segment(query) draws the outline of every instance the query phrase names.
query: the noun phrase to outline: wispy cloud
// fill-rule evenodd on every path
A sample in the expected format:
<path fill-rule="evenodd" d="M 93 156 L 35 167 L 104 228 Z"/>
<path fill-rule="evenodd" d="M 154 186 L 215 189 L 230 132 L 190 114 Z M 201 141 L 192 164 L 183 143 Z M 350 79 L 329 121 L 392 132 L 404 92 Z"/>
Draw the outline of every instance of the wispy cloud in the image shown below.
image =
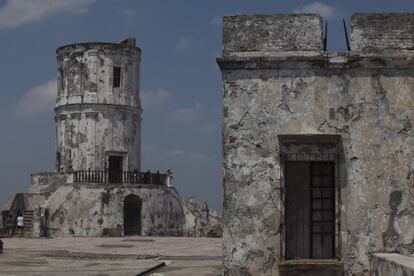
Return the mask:
<path fill-rule="evenodd" d="M 316 13 L 320 15 L 325 18 L 331 18 L 338 15 L 339 13 L 339 9 L 334 6 L 327 5 L 319 2 L 315 2 L 310 4 L 309 4 L 295 9 L 294 12 L 297 13 Z"/>
<path fill-rule="evenodd" d="M 134 22 L 134 20 L 138 17 L 138 13 L 137 10 L 128 8 L 121 11 L 121 15 L 122 15 L 126 23 L 130 23 Z"/>
<path fill-rule="evenodd" d="M 11 107 L 13 114 L 19 117 L 26 117 L 43 113 L 48 112 L 53 110 L 56 99 L 57 87 L 57 83 L 55 79 L 42 84 L 36 86 L 31 88 L 20 98 L 18 102 L 12 105 Z"/>
<path fill-rule="evenodd" d="M 176 46 L 177 50 L 182 51 L 186 51 L 190 49 L 191 45 L 190 39 L 187 37 L 180 37 L 177 42 Z"/>
<path fill-rule="evenodd" d="M 155 108 L 159 106 L 164 105 L 171 97 L 170 93 L 166 90 L 162 88 L 158 88 L 160 89 L 151 90 L 147 90 L 143 92 L 142 91 L 141 98 L 144 111 L 145 110 Z"/>
<path fill-rule="evenodd" d="M 211 110 L 207 108 L 202 104 L 196 102 L 193 106 L 180 108 L 173 110 L 169 113 L 169 119 L 178 123 L 182 123 L 191 124 L 197 128 L 204 132 L 212 132 L 218 128 L 218 124 L 220 113 L 215 109 Z"/>
<path fill-rule="evenodd" d="M 196 103 L 194 106 L 190 107 L 181 108 L 174 110 L 170 113 L 170 119 L 177 121 L 182 121 L 186 122 L 193 121 L 198 121 L 204 117 L 205 117 L 206 113 L 206 109 L 205 109 L 204 105 L 200 104 L 201 103 Z"/>
<path fill-rule="evenodd" d="M 210 162 L 214 163 L 213 158 L 197 152 L 188 152 L 182 149 L 171 149 L 171 150 L 160 148 L 159 146 L 153 145 L 144 144 L 142 146 L 143 156 L 150 157 L 157 159 L 159 161 L 154 163 L 165 163 L 160 160 L 171 160 L 170 165 L 175 163 L 179 161 L 182 162 L 205 162 L 210 163 Z M 163 167 L 160 169 L 168 169 L 168 167 Z"/>
<path fill-rule="evenodd" d="M 7 0 L 5 4 L 0 9 L 0 29 L 9 29 L 33 22 L 37 22 L 49 16 L 60 13 L 81 14 L 87 12 L 89 8 L 96 0 Z"/>

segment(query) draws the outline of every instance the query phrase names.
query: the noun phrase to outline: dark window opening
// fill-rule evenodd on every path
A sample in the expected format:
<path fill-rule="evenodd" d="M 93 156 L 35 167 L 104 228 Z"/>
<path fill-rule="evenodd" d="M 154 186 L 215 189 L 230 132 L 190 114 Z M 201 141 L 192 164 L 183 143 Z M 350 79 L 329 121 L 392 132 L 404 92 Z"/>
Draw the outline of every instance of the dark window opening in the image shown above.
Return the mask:
<path fill-rule="evenodd" d="M 62 69 L 59 69 L 59 87 L 62 92 L 64 89 L 64 74 Z"/>
<path fill-rule="evenodd" d="M 56 170 L 59 171 L 61 170 L 61 156 L 60 152 L 57 152 L 56 155 Z"/>
<path fill-rule="evenodd" d="M 335 162 L 300 162 L 285 162 L 285 170 L 286 190 L 285 205 L 286 237 L 285 248 L 285 253 L 286 259 L 331 259 L 335 258 Z"/>
<path fill-rule="evenodd" d="M 113 67 L 113 87 L 115 88 L 119 88 L 121 83 L 121 68 L 119 67 Z"/>

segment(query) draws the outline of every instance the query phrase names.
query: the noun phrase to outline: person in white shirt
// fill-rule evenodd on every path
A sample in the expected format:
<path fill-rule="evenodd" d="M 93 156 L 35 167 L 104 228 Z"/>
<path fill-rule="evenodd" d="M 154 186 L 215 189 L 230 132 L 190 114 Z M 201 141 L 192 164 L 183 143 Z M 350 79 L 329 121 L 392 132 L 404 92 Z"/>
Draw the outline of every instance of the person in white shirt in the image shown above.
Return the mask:
<path fill-rule="evenodd" d="M 18 234 L 21 238 L 23 236 L 24 226 L 24 218 L 21 212 L 20 212 L 17 218 L 17 226 Z"/>

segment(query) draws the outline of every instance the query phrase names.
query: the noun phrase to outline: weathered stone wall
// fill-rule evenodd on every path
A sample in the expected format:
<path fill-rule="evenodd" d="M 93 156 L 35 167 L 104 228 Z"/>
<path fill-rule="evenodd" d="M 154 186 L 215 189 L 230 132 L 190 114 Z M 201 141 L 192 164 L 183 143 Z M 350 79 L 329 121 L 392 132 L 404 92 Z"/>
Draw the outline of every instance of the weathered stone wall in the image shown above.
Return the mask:
<path fill-rule="evenodd" d="M 61 186 L 46 202 L 43 208 L 47 210 L 48 216 L 47 223 L 48 235 L 53 236 L 98 236 L 107 235 L 122 236 L 124 232 L 123 211 L 123 206 L 124 198 L 131 194 L 138 196 L 142 200 L 141 219 L 142 235 L 182 235 L 185 222 L 183 210 L 180 201 L 178 200 L 174 190 L 166 187 L 151 187 L 151 185 L 140 185 L 136 184 L 132 185 L 121 184 L 113 185 L 86 183 L 84 184 L 74 184 Z"/>
<path fill-rule="evenodd" d="M 401 49 L 414 50 L 414 17 L 412 13 L 372 13 L 368 14 L 364 13 L 353 14 L 351 21 L 351 26 L 352 30 L 351 37 L 351 47 L 353 51 L 377 51 Z"/>
<path fill-rule="evenodd" d="M 206 202 L 200 205 L 191 200 L 185 199 L 181 201 L 183 206 L 185 217 L 185 232 L 186 230 L 185 236 L 204 237 L 208 236 L 211 237 L 222 237 L 222 216 L 215 211 L 209 208 Z"/>
<path fill-rule="evenodd" d="M 371 264 L 372 272 L 371 276 L 388 276 L 392 275 L 405 276 L 410 276 L 414 275 L 414 257 L 405 256 L 398 254 L 387 254 L 381 253 L 379 254 L 373 254 Z"/>
<path fill-rule="evenodd" d="M 299 52 L 270 57 L 265 51 L 262 56 L 247 57 L 242 53 L 229 56 L 225 53 L 218 61 L 223 77 L 223 130 L 224 174 L 224 225 L 223 242 L 225 275 L 278 275 L 278 261 L 283 260 L 284 232 L 283 222 L 284 216 L 283 200 L 284 196 L 283 167 L 280 158 L 282 150 L 280 138 L 282 134 L 331 134 L 340 135 L 341 139 L 335 150 L 340 155 L 339 176 L 340 207 L 336 211 L 340 224 L 338 254 L 344 266 L 345 275 L 369 275 L 370 253 L 383 251 L 410 254 L 414 252 L 414 227 L 412 223 L 414 206 L 414 163 L 412 123 L 414 119 L 414 96 L 412 92 L 414 85 L 414 52 L 394 53 L 386 56 L 369 53 L 332 54 L 324 53 L 309 57 Z M 311 151 L 312 147 L 303 147 L 301 151 Z M 248 33 L 244 40 L 249 40 Z"/>
<path fill-rule="evenodd" d="M 294 15 L 278 14 L 276 15 L 251 15 L 227 16 L 223 18 L 223 42 L 224 50 L 223 55 L 231 55 L 234 53 L 247 55 L 250 54 L 279 51 L 319 51 L 323 50 L 322 35 L 322 18 L 314 14 L 300 14 Z"/>
<path fill-rule="evenodd" d="M 49 194 L 54 192 L 57 188 L 66 183 L 67 177 L 65 173 L 55 172 L 44 172 L 42 173 L 33 173 L 31 176 L 31 182 L 30 193 L 40 193 Z"/>
<path fill-rule="evenodd" d="M 134 40 L 130 39 L 121 43 L 81 43 L 64 46 L 57 49 L 58 71 L 58 93 L 56 107 L 57 149 L 56 164 L 58 171 L 75 170 L 104 170 L 108 165 L 108 155 L 121 155 L 124 161 L 123 170 L 140 169 L 140 141 L 141 107 L 139 96 L 139 77 L 140 49 L 136 47 Z M 121 68 L 120 87 L 113 87 L 113 75 L 114 67 Z"/>

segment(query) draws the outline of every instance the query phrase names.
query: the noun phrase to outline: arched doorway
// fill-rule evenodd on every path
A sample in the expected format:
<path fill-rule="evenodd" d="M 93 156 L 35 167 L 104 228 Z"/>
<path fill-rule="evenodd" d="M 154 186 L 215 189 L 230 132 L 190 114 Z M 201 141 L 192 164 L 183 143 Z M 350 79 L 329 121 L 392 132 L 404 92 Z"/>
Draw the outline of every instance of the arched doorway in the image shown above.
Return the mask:
<path fill-rule="evenodd" d="M 124 198 L 124 235 L 141 235 L 141 217 L 142 201 L 138 196 L 134 195 L 130 195 Z"/>

